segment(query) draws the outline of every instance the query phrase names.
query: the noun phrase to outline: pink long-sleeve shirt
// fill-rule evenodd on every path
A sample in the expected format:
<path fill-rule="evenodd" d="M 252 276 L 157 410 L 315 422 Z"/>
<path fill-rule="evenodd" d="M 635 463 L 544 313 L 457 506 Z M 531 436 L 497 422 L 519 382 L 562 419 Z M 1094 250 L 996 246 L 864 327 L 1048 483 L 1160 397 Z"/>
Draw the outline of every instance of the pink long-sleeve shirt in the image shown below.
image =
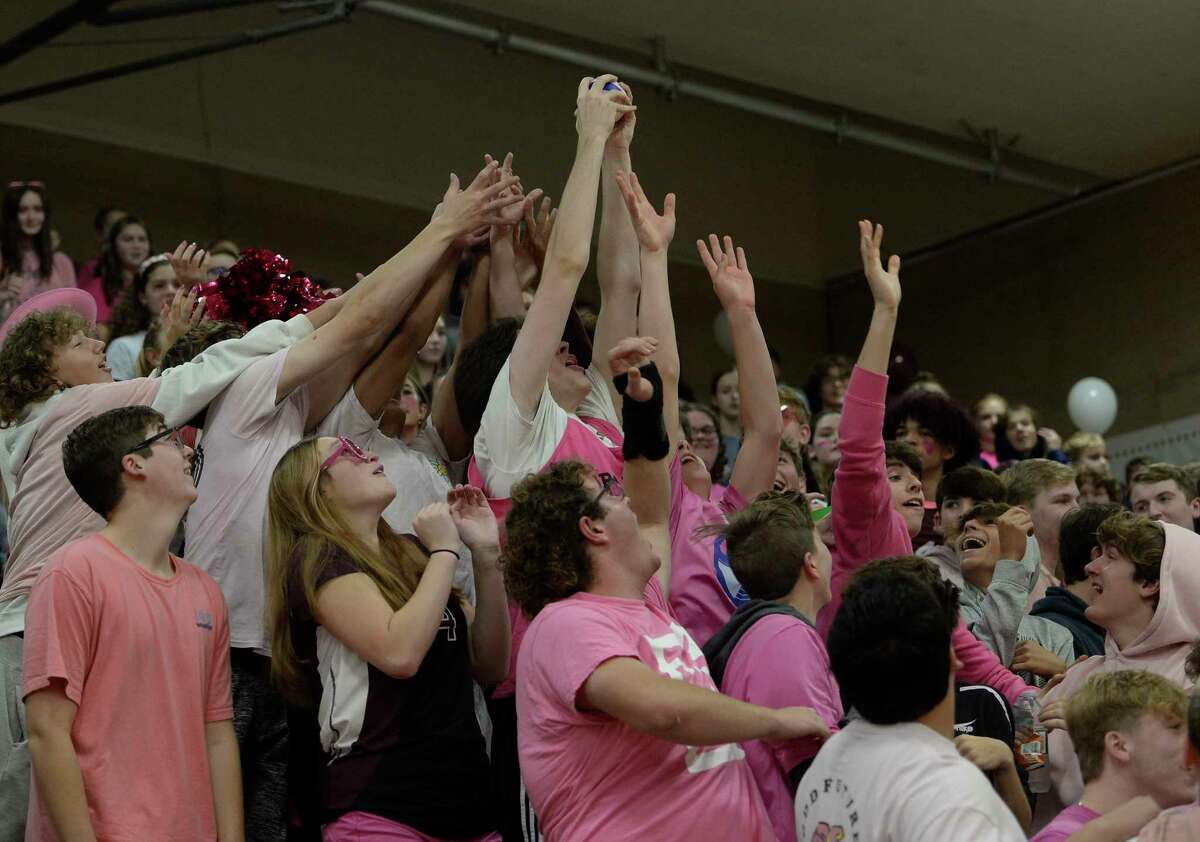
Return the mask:
<path fill-rule="evenodd" d="M 852 374 L 845 397 L 838 435 L 840 458 L 832 494 L 832 512 L 835 546 L 832 551 L 831 601 L 818 616 L 818 629 L 825 638 L 842 600 L 842 591 L 851 577 L 871 560 L 913 554 L 913 547 L 904 518 L 893 506 L 887 472 L 882 428 L 886 404 L 887 377 L 856 366 Z M 951 636 L 955 651 L 963 665 L 958 675 L 961 681 L 986 684 L 1001 692 L 1011 703 L 1031 688 L 1000 663 L 996 656 L 972 635 L 961 619 Z"/>

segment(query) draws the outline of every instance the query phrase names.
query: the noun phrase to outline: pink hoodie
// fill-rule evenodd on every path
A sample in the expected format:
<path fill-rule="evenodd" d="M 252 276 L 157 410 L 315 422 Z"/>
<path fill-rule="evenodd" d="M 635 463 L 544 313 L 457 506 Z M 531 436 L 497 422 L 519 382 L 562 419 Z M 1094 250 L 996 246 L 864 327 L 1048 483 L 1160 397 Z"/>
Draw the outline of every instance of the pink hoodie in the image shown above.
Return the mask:
<path fill-rule="evenodd" d="M 1105 655 L 1092 657 L 1070 668 L 1061 684 L 1050 691 L 1043 700 L 1044 704 L 1074 693 L 1093 673 L 1125 669 L 1143 669 L 1167 678 L 1190 690 L 1192 683 L 1185 675 L 1184 664 L 1192 645 L 1200 639 L 1200 535 L 1172 524 L 1163 524 L 1166 540 L 1160 575 L 1159 602 L 1152 619 L 1140 635 L 1124 649 L 1120 649 L 1110 635 L 1105 637 Z M 1065 805 L 1076 803 L 1083 794 L 1083 782 L 1072 742 L 1066 731 L 1054 730 L 1049 736 L 1049 758 L 1052 786 L 1050 791 L 1038 799 L 1035 828 L 1052 818 Z"/>
<path fill-rule="evenodd" d="M 872 560 L 914 553 L 904 517 L 893 508 L 882 433 L 888 377 L 855 366 L 845 395 L 838 436 L 840 456 L 831 500 L 835 545 L 832 549 L 831 601 L 818 615 L 818 629 L 825 638 L 841 603 L 842 590 L 852 575 Z M 973 636 L 960 619 L 952 638 L 956 654 L 963 665 L 957 676 L 963 682 L 988 685 L 1001 692 L 1011 703 L 1031 688 L 1001 664 L 994 654 Z"/>

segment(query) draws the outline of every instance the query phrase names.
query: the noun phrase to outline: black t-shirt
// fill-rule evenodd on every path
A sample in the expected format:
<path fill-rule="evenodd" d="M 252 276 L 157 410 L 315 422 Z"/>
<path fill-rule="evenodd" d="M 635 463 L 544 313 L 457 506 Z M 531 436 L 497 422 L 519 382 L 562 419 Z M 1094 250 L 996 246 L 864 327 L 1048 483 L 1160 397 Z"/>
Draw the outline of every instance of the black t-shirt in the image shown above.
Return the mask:
<path fill-rule="evenodd" d="M 466 616 L 456 597 L 451 596 L 433 642 L 415 675 L 407 679 L 394 679 L 367 663 L 315 621 L 306 603 L 297 570 L 293 566 L 288 600 L 293 646 L 320 695 L 319 715 L 322 745 L 328 759 L 322 789 L 325 822 L 349 811 L 365 811 L 405 824 L 434 837 L 457 838 L 484 835 L 497 827 L 488 757 L 475 713 Z M 340 552 L 331 557 L 317 580 L 317 587 L 340 576 L 361 572 L 349 556 Z"/>

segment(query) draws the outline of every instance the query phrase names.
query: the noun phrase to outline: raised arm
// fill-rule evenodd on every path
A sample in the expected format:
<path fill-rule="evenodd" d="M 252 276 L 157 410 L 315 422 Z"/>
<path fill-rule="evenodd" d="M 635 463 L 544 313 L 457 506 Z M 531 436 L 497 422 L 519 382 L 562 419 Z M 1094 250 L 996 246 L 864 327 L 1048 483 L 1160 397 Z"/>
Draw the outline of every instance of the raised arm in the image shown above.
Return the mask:
<path fill-rule="evenodd" d="M 683 438 L 678 409 L 678 386 L 680 374 L 680 364 L 669 288 L 668 251 L 676 226 L 675 208 L 676 198 L 674 193 L 668 193 L 664 200 L 662 215 L 657 212 L 647 198 L 636 174 L 619 172 L 616 179 L 639 242 L 642 288 L 637 328 L 640 333 L 658 339 L 655 361 L 663 385 L 663 418 L 672 454 Z"/>
<path fill-rule="evenodd" d="M 901 288 L 899 279 L 900 259 L 899 255 L 891 255 L 886 271 L 882 265 L 880 248 L 883 235 L 883 225 L 873 226 L 869 220 L 860 220 L 858 224 L 860 232 L 860 250 L 864 270 L 871 292 L 874 306 L 871 321 L 857 363 L 859 367 L 880 375 L 886 375 L 901 297 Z"/>
<path fill-rule="evenodd" d="M 602 205 L 597 256 L 597 276 L 602 298 L 596 326 L 593 358 L 598 369 L 610 380 L 614 373 L 607 368 L 608 351 L 618 342 L 637 333 L 638 299 L 642 283 L 639 249 L 639 236 L 628 212 L 616 178 L 617 174 L 631 172 L 630 150 L 636 127 L 636 112 L 628 112 L 618 120 L 605 143 L 602 170 Z M 632 104 L 632 89 L 627 85 L 621 84 L 628 102 Z M 618 396 L 614 394 L 614 403 L 619 407 Z"/>
<path fill-rule="evenodd" d="M 395 325 L 404 317 L 432 271 L 457 238 L 494 222 L 505 207 L 520 201 L 520 197 L 505 192 L 516 183 L 516 177 L 498 178 L 498 164 L 485 166 L 466 190 L 459 189 L 457 176 L 451 175 L 450 185 L 434 218 L 407 246 L 359 282 L 345 296 L 345 302 L 335 318 L 289 349 L 277 387 L 277 400 L 281 400 L 293 390 L 322 373 L 321 383 L 315 392 L 308 425 L 315 426 L 338 401 L 362 365 L 383 346 Z"/>
<path fill-rule="evenodd" d="M 463 542 L 470 548 L 476 591 L 476 606 L 470 628 L 471 662 L 476 679 L 484 683 L 501 681 L 507 676 L 510 664 L 511 630 L 504 581 L 498 563 L 500 552 L 497 522 L 481 490 L 470 486 L 458 486 L 449 493 L 450 511 Z"/>
<path fill-rule="evenodd" d="M 455 462 L 466 458 L 472 451 L 473 437 L 464 428 L 460 417 L 454 392 L 454 379 L 459 361 L 464 350 L 488 327 L 488 280 L 490 268 L 490 258 L 486 253 L 478 256 L 472 268 L 466 292 L 459 329 L 459 338 L 454 359 L 439 388 L 435 390 L 431 410 L 431 421 L 446 449 L 449 460 Z"/>
<path fill-rule="evenodd" d="M 735 460 L 730 483 L 749 501 L 771 488 L 778 456 L 782 427 L 777 386 L 767 344 L 756 315 L 753 282 L 742 247 L 738 247 L 735 252 L 732 239 L 726 235 L 723 250 L 717 236 L 710 234 L 708 247 L 700 240 L 697 246 L 721 305 L 728 316 L 738 372 L 743 434 L 742 444 Z"/>
<path fill-rule="evenodd" d="M 384 347 L 358 374 L 354 382 L 355 394 L 363 408 L 373 417 L 378 417 L 402 384 L 417 355 L 433 328 L 448 299 L 460 253 L 452 247 L 443 257 L 430 280 L 421 291 L 413 307 Z"/>
<path fill-rule="evenodd" d="M 516 245 L 516 234 L 522 220 L 530 215 L 533 205 L 541 198 L 542 189 L 535 189 L 525 196 L 523 203 L 509 206 L 502 215 L 502 222 L 491 226 L 489 232 L 491 263 L 489 280 L 491 318 L 520 317 L 524 315 L 523 289 L 519 275 Z M 510 151 L 505 157 L 502 170 L 506 175 L 511 173 L 513 155 Z"/>
<path fill-rule="evenodd" d="M 594 79 L 587 77 L 580 81 L 577 94 L 577 147 L 575 160 L 560 203 L 557 219 L 548 247 L 540 285 L 512 351 L 510 369 L 510 391 L 518 409 L 526 417 L 532 416 L 539 402 L 550 367 L 556 354 L 580 281 L 589 261 L 602 157 L 606 141 L 619 117 L 635 108 L 624 103 L 624 95 L 603 88 L 616 77 L 608 73 Z"/>

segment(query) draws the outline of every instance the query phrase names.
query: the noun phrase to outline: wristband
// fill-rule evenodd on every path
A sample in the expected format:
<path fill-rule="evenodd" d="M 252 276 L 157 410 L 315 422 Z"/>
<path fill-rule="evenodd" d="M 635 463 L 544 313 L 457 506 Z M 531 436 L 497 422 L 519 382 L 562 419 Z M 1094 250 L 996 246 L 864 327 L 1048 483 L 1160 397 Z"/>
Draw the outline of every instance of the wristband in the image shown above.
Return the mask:
<path fill-rule="evenodd" d="M 628 460 L 642 458 L 652 461 L 664 459 L 670 448 L 662 417 L 663 407 L 663 384 L 661 376 L 654 362 L 649 362 L 637 368 L 641 377 L 653 385 L 653 394 L 644 402 L 626 396 L 622 407 L 624 443 L 622 447 L 623 459 Z M 623 373 L 613 378 L 614 387 L 623 396 L 628 385 L 628 373 Z"/>
<path fill-rule="evenodd" d="M 437 553 L 447 553 L 452 555 L 458 560 L 462 560 L 458 552 L 451 549 L 440 548 L 430 551 L 429 555 L 430 557 Z"/>

